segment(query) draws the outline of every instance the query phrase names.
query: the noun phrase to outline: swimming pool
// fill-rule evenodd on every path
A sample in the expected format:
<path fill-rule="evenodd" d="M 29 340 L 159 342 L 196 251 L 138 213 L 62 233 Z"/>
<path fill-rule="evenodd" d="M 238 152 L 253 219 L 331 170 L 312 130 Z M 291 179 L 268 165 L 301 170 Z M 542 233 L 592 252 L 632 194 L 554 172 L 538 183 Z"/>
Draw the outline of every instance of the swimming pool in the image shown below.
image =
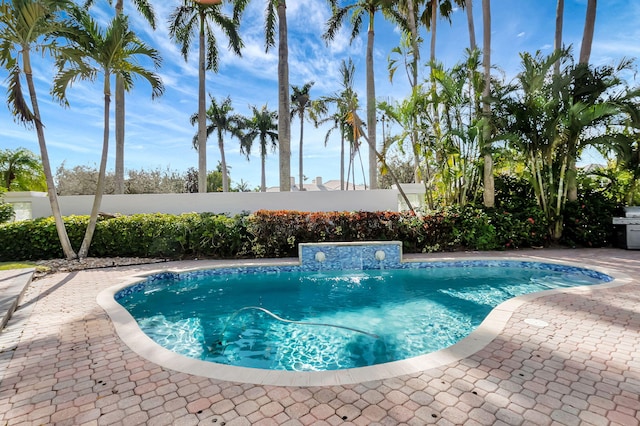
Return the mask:
<path fill-rule="evenodd" d="M 158 344 L 171 351 L 194 359 L 222 364 L 271 370 L 314 371 L 349 369 L 392 362 L 435 352 L 455 344 L 476 329 L 493 309 L 501 303 L 516 296 L 545 290 L 603 283 L 613 280 L 608 275 L 587 269 L 546 263 L 514 261 L 465 261 L 461 262 L 419 262 L 403 263 L 392 269 L 305 271 L 296 266 L 282 266 L 266 268 L 232 268 L 198 271 L 182 274 L 160 274 L 119 292 L 114 297 L 136 320 L 142 331 Z"/>
<path fill-rule="evenodd" d="M 478 352 L 500 335 L 510 322 L 536 335 L 538 328 L 545 335 L 560 326 L 544 313 L 530 317 L 517 316 L 520 307 L 546 295 L 565 294 L 587 297 L 593 292 L 630 283 L 632 278 L 619 271 L 600 267 L 597 271 L 579 268 L 567 263 L 566 256 L 561 256 L 565 263 L 556 261 L 544 251 L 516 254 L 509 257 L 494 252 L 481 256 L 471 253 L 411 255 L 409 261 L 403 258 L 401 242 L 345 243 L 300 244 L 299 259 L 274 259 L 222 261 L 216 260 L 180 262 L 168 264 L 162 269 L 141 275 L 134 273 L 119 284 L 100 292 L 96 300 L 109 316 L 120 339 L 138 355 L 164 368 L 204 377 L 241 383 L 283 386 L 328 386 L 360 383 L 418 373 L 455 363 Z M 593 278 L 601 279 L 604 284 L 560 288 L 518 296 L 500 304 L 467 336 L 447 348 L 410 358 L 362 367 L 320 371 L 295 371 L 240 367 L 206 361 L 181 355 L 163 347 L 146 335 L 132 316 L 116 299 L 160 285 L 160 281 L 167 280 L 171 282 L 187 275 L 191 277 L 254 273 L 271 275 L 291 271 L 305 271 L 310 274 L 338 270 L 387 270 L 425 268 L 435 268 L 446 265 L 465 268 L 478 263 L 489 262 L 499 268 L 508 264 L 547 265 L 543 267 L 565 272 L 581 270 Z"/>

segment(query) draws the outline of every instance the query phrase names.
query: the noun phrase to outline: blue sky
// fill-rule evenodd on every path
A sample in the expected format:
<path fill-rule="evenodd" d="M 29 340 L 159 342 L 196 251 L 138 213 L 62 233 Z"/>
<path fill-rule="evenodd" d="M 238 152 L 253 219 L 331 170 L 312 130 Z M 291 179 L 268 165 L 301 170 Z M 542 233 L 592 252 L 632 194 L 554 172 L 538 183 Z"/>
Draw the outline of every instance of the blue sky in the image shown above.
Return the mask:
<path fill-rule="evenodd" d="M 182 172 L 191 167 L 197 168 L 197 154 L 191 142 L 196 129 L 190 125 L 189 118 L 197 109 L 197 53 L 195 49 L 185 63 L 176 45 L 168 37 L 168 15 L 182 0 L 152 1 L 158 18 L 158 29 L 152 31 L 129 2 L 125 0 L 125 11 L 131 15 L 133 27 L 145 41 L 160 52 L 163 58 L 163 67 L 158 71 L 166 87 L 164 96 L 151 101 L 151 88 L 141 79 L 127 96 L 125 169 L 168 169 Z M 309 81 L 316 82 L 310 91 L 313 99 L 339 90 L 341 60 L 351 57 L 356 65 L 356 86 L 363 108 L 365 101 L 365 66 L 366 26 L 359 39 L 350 44 L 347 31 L 343 30 L 328 47 L 321 37 L 330 12 L 324 0 L 288 0 L 289 54 L 290 84 L 300 86 Z M 50 84 L 55 71 L 51 61 L 34 54 L 34 71 L 50 158 L 54 169 L 64 162 L 66 166 L 87 165 L 97 168 L 100 158 L 103 123 L 102 82 L 74 84 L 68 91 L 70 108 L 63 108 L 49 96 Z M 219 74 L 208 72 L 206 90 L 218 99 L 231 96 L 236 113 L 250 115 L 249 105 L 261 106 L 266 103 L 270 109 L 277 110 L 277 46 L 265 54 L 263 28 L 265 0 L 253 0 L 244 15 L 241 31 L 245 47 L 241 58 L 226 50 L 227 40 L 220 38 L 221 57 Z M 510 78 L 519 71 L 519 53 L 525 51 L 550 53 L 553 45 L 556 1 L 552 0 L 492 0 L 492 62 Z M 636 0 L 606 0 L 599 3 L 591 62 L 595 64 L 611 64 L 623 57 L 640 57 L 640 3 Z M 375 55 L 376 96 L 380 100 L 400 100 L 408 94 L 406 79 L 400 72 L 390 84 L 387 70 L 389 51 L 399 43 L 399 32 L 379 15 L 376 22 Z M 311 179 L 321 175 L 324 181 L 339 178 L 339 141 L 336 136 L 325 148 L 323 138 L 329 128 L 316 129 L 308 121 L 305 125 L 304 156 L 304 175 Z M 461 59 L 469 41 L 465 11 L 455 10 L 451 25 L 442 19 L 438 23 L 436 55 L 446 66 L 452 66 Z M 231 170 L 232 185 L 242 179 L 254 189 L 260 183 L 260 159 L 255 155 L 249 162 L 240 154 L 237 140 L 228 137 L 225 142 L 227 162 Z M 7 107 L 0 107 L 0 149 L 26 147 L 39 154 L 35 133 L 14 122 Z M 564 43 L 574 45 L 574 55 L 579 54 L 587 0 L 565 0 Z M 299 120 L 294 118 L 291 130 L 292 151 L 291 172 L 298 179 Z M 278 153 L 270 156 L 267 163 L 267 186 L 278 186 Z M 207 144 L 208 169 L 214 169 L 220 157 L 216 141 L 212 137 Z M 106 0 L 97 0 L 93 13 L 103 23 L 113 13 Z M 481 45 L 482 35 L 481 1 L 475 0 L 474 9 L 477 41 Z M 428 58 L 429 34 L 422 30 L 425 41 L 421 55 Z M 6 94 L 6 70 L 0 70 L 0 90 Z M 114 152 L 112 135 L 108 168 L 114 169 Z M 582 161 L 587 163 L 599 160 L 589 153 Z M 357 174 L 355 179 L 361 183 L 363 175 Z M 366 164 L 366 148 L 361 155 Z"/>

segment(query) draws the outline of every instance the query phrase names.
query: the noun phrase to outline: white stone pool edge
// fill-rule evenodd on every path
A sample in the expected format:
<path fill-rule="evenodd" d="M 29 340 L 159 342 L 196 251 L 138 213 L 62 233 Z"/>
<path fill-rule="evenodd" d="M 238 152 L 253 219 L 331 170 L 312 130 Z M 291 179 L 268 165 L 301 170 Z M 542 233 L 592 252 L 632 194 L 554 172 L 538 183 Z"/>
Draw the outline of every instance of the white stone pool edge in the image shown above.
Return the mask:
<path fill-rule="evenodd" d="M 129 348 L 142 357 L 165 368 L 194 375 L 232 382 L 279 386 L 327 386 L 353 384 L 385 379 L 416 373 L 450 364 L 470 356 L 482 349 L 498 336 L 506 326 L 512 315 L 520 306 L 540 297 L 561 293 L 587 294 L 596 290 L 620 286 L 631 283 L 631 278 L 620 271 L 549 260 L 542 260 L 543 263 L 583 267 L 612 276 L 615 280 L 603 284 L 548 290 L 519 296 L 502 303 L 492 310 L 479 327 L 459 342 L 447 348 L 427 354 L 388 363 L 350 369 L 328 371 L 302 372 L 258 369 L 225 365 L 189 358 L 171 351 L 157 344 L 142 331 L 135 320 L 124 307 L 117 302 L 114 297 L 117 292 L 138 282 L 144 281 L 148 276 L 165 272 L 182 273 L 199 269 L 228 268 L 234 264 L 216 265 L 211 267 L 160 269 L 140 275 L 132 275 L 116 286 L 112 286 L 98 294 L 97 302 L 110 317 L 118 335 Z M 242 262 L 242 266 L 273 266 L 292 265 L 292 262 L 282 261 L 276 263 L 268 261 Z M 513 258 L 505 257 L 498 260 L 542 262 L 540 258 Z M 464 260 L 476 261 L 495 260 L 497 258 L 475 257 L 468 257 Z M 430 260 L 418 259 L 407 262 L 428 262 Z M 434 259 L 433 262 L 448 262 L 441 259 Z M 544 321 L 543 317 L 531 320 Z"/>

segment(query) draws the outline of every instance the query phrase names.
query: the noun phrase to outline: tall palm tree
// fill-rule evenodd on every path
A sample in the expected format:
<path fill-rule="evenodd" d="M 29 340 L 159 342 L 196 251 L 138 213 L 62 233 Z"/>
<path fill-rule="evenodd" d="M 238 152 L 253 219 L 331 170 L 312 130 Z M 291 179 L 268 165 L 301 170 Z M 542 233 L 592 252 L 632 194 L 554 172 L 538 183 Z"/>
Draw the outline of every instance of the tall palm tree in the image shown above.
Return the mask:
<path fill-rule="evenodd" d="M 439 141 L 444 137 L 442 133 L 440 124 L 441 106 L 436 95 L 437 89 L 437 85 L 434 73 L 438 65 L 436 59 L 436 49 L 437 27 L 438 15 L 451 22 L 451 15 L 453 11 L 454 4 L 464 9 L 465 0 L 427 0 L 425 9 L 420 15 L 420 21 L 427 29 L 431 33 L 430 46 L 430 78 L 431 86 L 430 90 L 432 99 L 431 105 L 432 113 L 432 131 L 434 140 Z"/>
<path fill-rule="evenodd" d="M 485 122 L 483 128 L 483 161 L 484 165 L 483 170 L 483 198 L 484 206 L 490 208 L 495 206 L 495 191 L 493 171 L 493 160 L 490 148 L 491 130 L 490 124 L 491 120 L 491 105 L 489 100 L 491 92 L 491 10 L 490 6 L 491 0 L 482 0 L 483 28 L 483 59 L 484 79 L 483 102 L 482 110 Z"/>
<path fill-rule="evenodd" d="M 24 148 L 19 148 L 14 150 L 8 149 L 0 150 L 0 184 L 7 190 L 30 191 L 46 189 L 46 181 L 42 182 L 44 175 L 42 163 L 40 159 L 32 152 Z"/>
<path fill-rule="evenodd" d="M 47 191 L 58 236 L 64 255 L 68 260 L 78 257 L 71 245 L 60 210 L 45 138 L 43 121 L 40 113 L 34 81 L 30 51 L 34 49 L 44 52 L 52 50 L 56 45 L 50 42 L 50 36 L 66 29 L 60 23 L 60 12 L 74 5 L 70 0 L 14 0 L 9 3 L 1 2 L 0 7 L 0 65 L 9 70 L 8 85 L 8 103 L 16 120 L 28 126 L 35 126 L 43 167 L 47 184 Z M 26 81 L 31 105 L 30 107 L 24 95 L 21 79 L 23 75 Z"/>
<path fill-rule="evenodd" d="M 155 73 L 138 64 L 138 59 L 150 59 L 156 68 L 160 67 L 161 59 L 157 51 L 149 47 L 138 38 L 134 32 L 129 29 L 127 16 L 117 15 L 103 32 L 96 22 L 84 11 L 75 10 L 73 16 L 78 34 L 72 39 L 70 44 L 61 48 L 61 55 L 57 60 L 58 72 L 54 79 L 53 95 L 67 106 L 66 91 L 70 85 L 79 80 L 95 80 L 100 73 L 103 77 L 104 109 L 104 124 L 103 141 L 97 186 L 88 226 L 78 255 L 81 259 L 87 256 L 95 228 L 105 185 L 106 166 L 108 154 L 111 92 L 111 78 L 118 75 L 122 78 L 125 90 L 131 90 L 134 77 L 140 77 L 149 82 L 152 88 L 152 98 L 162 94 L 164 90 L 162 82 Z"/>
<path fill-rule="evenodd" d="M 267 105 L 265 105 L 260 109 L 251 105 L 253 116 L 246 120 L 244 126 L 245 132 L 241 140 L 241 151 L 249 160 L 254 140 L 258 137 L 260 150 L 261 166 L 261 192 L 266 192 L 266 173 L 265 169 L 266 161 L 266 157 L 270 147 L 273 153 L 277 147 L 278 136 L 279 136 L 277 125 L 277 112 L 268 110 Z"/>
<path fill-rule="evenodd" d="M 279 179 L 280 191 L 284 192 L 291 190 L 290 178 L 291 174 L 290 159 L 291 155 L 290 112 L 289 81 L 288 50 L 288 32 L 286 14 L 286 0 L 266 0 L 267 4 L 265 19 L 265 49 L 267 53 L 275 44 L 276 20 L 278 23 L 278 123 L 279 157 Z"/>
<path fill-rule="evenodd" d="M 291 117 L 298 116 L 300 119 L 300 130 L 299 153 L 299 173 L 300 191 L 304 191 L 303 180 L 303 141 L 305 113 L 310 101 L 310 95 L 309 97 L 310 90 L 314 83 L 313 81 L 307 83 L 301 87 L 293 85 L 291 87 L 293 93 L 291 95 Z"/>
<path fill-rule="evenodd" d="M 115 194 L 124 194 L 124 156 L 125 134 L 125 108 L 124 85 L 121 79 L 116 77 L 115 98 L 115 188 L 114 190 Z M 152 6 L 148 0 L 132 0 L 136 8 L 143 17 L 155 31 L 156 25 L 156 18 Z M 116 0 L 115 5 L 115 12 L 119 15 L 123 13 L 124 5 L 124 0 Z M 84 5 L 87 9 L 94 4 L 96 0 L 86 0 Z M 111 5 L 114 0 L 108 0 Z"/>
<path fill-rule="evenodd" d="M 229 179 L 224 147 L 224 140 L 223 135 L 227 132 L 241 140 L 242 135 L 240 129 L 242 121 L 241 116 L 234 114 L 230 114 L 233 110 L 232 102 L 229 96 L 219 103 L 213 96 L 209 95 L 210 99 L 210 104 L 206 111 L 207 119 L 209 123 L 206 130 L 207 138 L 215 131 L 217 134 L 219 151 L 220 149 L 221 161 L 222 185 L 223 192 L 229 192 Z M 191 120 L 192 126 L 198 122 L 198 113 L 192 115 Z M 198 132 L 193 139 L 193 145 L 198 150 Z"/>
<path fill-rule="evenodd" d="M 332 15 L 327 23 L 327 28 L 322 37 L 327 41 L 332 41 L 348 16 L 352 25 L 351 38 L 352 43 L 360 33 L 364 17 L 368 19 L 367 36 L 366 65 L 367 124 L 369 151 L 369 177 L 371 189 L 377 189 L 377 160 L 376 151 L 377 147 L 376 136 L 377 119 L 376 112 L 375 84 L 373 55 L 374 51 L 374 25 L 376 12 L 390 9 L 395 4 L 395 0 L 355 0 L 349 5 L 342 7 L 338 6 L 338 0 L 327 0 L 332 9 Z"/>
<path fill-rule="evenodd" d="M 417 23 L 420 19 L 420 14 L 419 7 L 424 5 L 424 0 L 417 1 L 409 0 L 400 0 L 397 4 L 397 15 L 389 16 L 402 28 L 404 28 L 404 33 L 399 46 L 393 49 L 391 52 L 402 55 L 405 59 L 405 66 L 407 69 L 412 92 L 411 97 L 415 98 L 418 93 L 421 89 L 418 80 L 418 72 L 420 53 L 420 47 L 422 40 L 418 35 Z M 420 164 L 418 129 L 418 114 L 411 114 L 410 119 L 410 135 L 414 156 L 414 182 L 420 182 L 421 176 L 419 164 Z M 395 61 L 390 60 L 389 64 L 390 80 L 398 67 Z M 387 151 L 383 140 L 383 154 Z M 383 102 L 381 105 L 386 108 L 388 104 Z M 410 57 L 410 62 L 406 59 Z"/>
<path fill-rule="evenodd" d="M 340 83 L 342 90 L 331 95 L 321 98 L 321 101 L 324 105 L 331 104 L 335 105 L 335 112 L 330 116 L 318 122 L 318 124 L 322 124 L 326 122 L 333 122 L 334 126 L 329 129 L 325 137 L 325 145 L 327 144 L 331 134 L 334 130 L 338 130 L 340 135 L 341 150 L 340 159 L 340 170 L 341 190 L 345 190 L 345 167 L 344 163 L 345 151 L 345 138 L 350 142 L 350 161 L 349 168 L 351 168 L 351 163 L 358 148 L 358 138 L 354 137 L 358 130 L 351 128 L 349 121 L 350 113 L 359 109 L 359 104 L 357 94 L 354 89 L 355 67 L 350 57 L 348 61 L 343 60 L 340 67 L 340 72 L 342 79 Z"/>
<path fill-rule="evenodd" d="M 219 69 L 217 40 L 213 25 L 219 27 L 228 39 L 230 48 L 240 57 L 243 43 L 238 32 L 239 22 L 239 17 L 249 0 L 233 0 L 233 17 L 223 15 L 221 4 L 208 4 L 197 2 L 193 0 L 183 0 L 183 4 L 177 7 L 171 14 L 169 30 L 171 38 L 180 46 L 183 57 L 187 60 L 195 35 L 197 35 L 199 51 L 198 62 L 198 158 L 198 186 L 199 192 L 206 192 L 207 188 L 206 179 L 207 173 L 206 150 L 206 81 L 205 70 L 212 70 L 217 73 Z"/>

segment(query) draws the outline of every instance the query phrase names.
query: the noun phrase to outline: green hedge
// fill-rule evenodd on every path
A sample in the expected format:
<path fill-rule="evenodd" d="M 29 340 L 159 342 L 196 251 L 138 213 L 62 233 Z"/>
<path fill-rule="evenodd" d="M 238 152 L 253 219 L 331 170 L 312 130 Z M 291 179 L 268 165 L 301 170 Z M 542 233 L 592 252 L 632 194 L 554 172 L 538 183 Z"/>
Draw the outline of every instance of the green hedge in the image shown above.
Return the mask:
<path fill-rule="evenodd" d="M 243 216 L 229 217 L 223 215 L 189 213 L 180 215 L 156 214 L 142 214 L 104 219 L 98 221 L 88 256 L 97 257 L 110 257 L 125 256 L 175 258 L 202 256 L 203 257 L 233 257 L 241 255 L 247 240 L 244 233 Z M 63 257 L 53 218 L 30 220 L 0 225 L 0 260 L 33 260 Z M 64 218 L 65 223 L 72 245 L 76 250 L 80 247 L 89 218 L 88 216 L 70 216 Z"/>
<path fill-rule="evenodd" d="M 176 259 L 187 257 L 227 258 L 244 257 L 282 257 L 297 256 L 298 243 L 319 242 L 397 240 L 402 241 L 405 252 L 431 252 L 464 249 L 491 250 L 546 245 L 544 217 L 538 209 L 529 209 L 516 214 L 501 210 L 470 207 L 448 208 L 419 217 L 409 213 L 381 212 L 346 212 L 316 213 L 292 211 L 259 211 L 249 215 L 226 216 L 209 213 L 191 213 L 179 215 L 157 214 L 142 214 L 99 219 L 88 256 L 97 257 L 134 256 L 139 257 L 158 257 Z M 0 225 L 0 261 L 31 260 L 63 257 L 52 217 Z M 81 243 L 88 221 L 88 216 L 70 216 L 64 218 L 72 245 L 77 250 Z"/>

